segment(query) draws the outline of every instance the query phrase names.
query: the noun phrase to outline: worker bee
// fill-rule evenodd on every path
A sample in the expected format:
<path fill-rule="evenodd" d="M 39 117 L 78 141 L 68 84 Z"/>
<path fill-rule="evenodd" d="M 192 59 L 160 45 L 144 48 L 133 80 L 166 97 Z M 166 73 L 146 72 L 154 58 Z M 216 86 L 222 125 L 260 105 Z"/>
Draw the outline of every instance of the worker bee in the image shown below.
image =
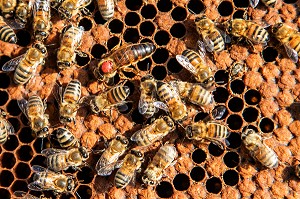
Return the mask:
<path fill-rule="evenodd" d="M 266 29 L 265 29 L 261 26 L 251 21 L 246 20 L 236 18 L 238 19 L 233 19 L 226 23 L 225 22 L 227 32 L 240 39 L 245 38 L 250 44 L 254 43 L 258 43 L 267 44 L 270 38 L 269 34 Z"/>
<path fill-rule="evenodd" d="M 52 24 L 50 20 L 51 20 L 51 15 L 50 11 L 51 9 L 49 0 L 36 0 L 33 5 L 33 22 L 34 38 L 39 41 L 42 41 L 48 37 L 52 28 Z"/>
<path fill-rule="evenodd" d="M 264 4 L 268 7 L 274 8 L 277 1 L 278 0 L 261 0 Z M 254 8 L 258 5 L 259 1 L 259 0 L 250 0 L 250 6 Z"/>
<path fill-rule="evenodd" d="M 142 146 L 148 146 L 159 140 L 160 140 L 164 137 L 170 132 L 174 130 L 175 128 L 174 122 L 172 120 L 169 116 L 164 116 L 162 117 L 157 119 L 151 124 L 141 129 L 136 132 L 131 136 L 131 140 L 137 143 L 137 145 Z"/>
<path fill-rule="evenodd" d="M 81 43 L 82 38 L 84 31 L 83 27 L 81 26 L 77 28 L 77 27 L 70 25 L 65 28 L 64 28 L 61 39 L 61 44 L 59 50 L 58 48 L 57 57 L 57 64 L 59 69 L 65 69 L 70 68 L 75 61 L 76 54 L 76 50 L 79 46 Z M 84 56 L 81 52 L 80 55 Z"/>
<path fill-rule="evenodd" d="M 143 60 L 148 57 L 152 55 L 155 50 L 155 45 L 151 43 L 141 43 L 143 44 L 138 44 L 124 45 L 118 49 L 114 51 L 108 56 L 102 59 L 94 69 L 93 72 L 95 76 L 99 81 L 103 81 L 107 83 L 109 83 L 116 74 L 118 72 L 121 78 L 126 79 L 127 79 L 123 72 L 129 72 L 136 73 L 136 69 L 134 69 L 127 66 L 129 66 L 135 64 L 139 61 Z"/>
<path fill-rule="evenodd" d="M 119 157 L 122 156 L 127 149 L 128 142 L 127 138 L 121 135 L 118 135 L 117 137 L 110 142 L 108 147 L 103 153 L 99 159 L 96 165 L 96 170 L 98 175 L 103 176 L 107 176 L 111 174 L 114 169 L 120 167 L 120 162 L 118 162 Z"/>
<path fill-rule="evenodd" d="M 18 4 L 17 5 L 15 12 L 15 17 L 14 17 L 16 22 L 18 23 L 21 28 L 24 28 L 28 20 L 31 15 L 32 3 L 32 1 L 29 1 L 28 3 L 24 0 L 20 0 Z"/>
<path fill-rule="evenodd" d="M 247 150 L 249 150 L 251 156 L 258 161 L 263 165 L 269 168 L 274 168 L 278 166 L 278 158 L 275 152 L 264 143 L 263 142 L 262 137 L 252 129 L 247 129 L 243 132 L 242 133 L 241 138 Z"/>
<path fill-rule="evenodd" d="M 103 19 L 107 21 L 108 20 L 112 18 L 114 14 L 114 12 L 115 0 L 97 0 L 99 10 L 101 15 Z"/>
<path fill-rule="evenodd" d="M 94 113 L 98 113 L 101 111 L 105 111 L 109 110 L 113 107 L 120 106 L 124 105 L 125 103 L 126 98 L 129 96 L 130 92 L 130 90 L 128 86 L 118 85 L 105 92 L 102 93 L 96 96 L 92 96 L 89 104 L 90 104 L 91 109 Z"/>
<path fill-rule="evenodd" d="M 211 89 L 214 83 L 214 78 L 213 73 L 210 67 L 206 64 L 205 60 L 205 56 L 203 53 L 199 54 L 192 50 L 187 49 L 182 52 L 182 55 L 176 55 L 176 58 L 179 63 L 186 69 L 193 74 L 195 78 L 203 87 L 207 89 Z"/>
<path fill-rule="evenodd" d="M 174 81 L 170 81 L 169 84 L 176 88 L 180 96 L 184 99 L 191 102 L 192 103 L 199 106 L 207 106 L 214 103 L 213 95 L 207 90 L 203 88 L 200 84 L 185 82 L 177 80 L 172 80 Z"/>
<path fill-rule="evenodd" d="M 247 68 L 245 64 L 244 63 L 236 62 L 234 62 L 229 71 L 229 75 L 231 79 L 235 78 L 239 78 L 242 77 L 247 70 Z"/>
<path fill-rule="evenodd" d="M 62 148 L 76 148 L 80 147 L 80 143 L 79 141 L 68 129 L 64 128 L 58 128 L 56 131 L 56 137 L 59 144 Z"/>
<path fill-rule="evenodd" d="M 11 27 L 7 25 L 7 24 L 2 16 L 0 16 L 0 40 L 6 42 L 15 44 L 17 41 L 17 37 L 15 33 Z"/>
<path fill-rule="evenodd" d="M 300 178 L 300 164 L 296 164 L 295 167 L 295 173 L 298 178 Z"/>
<path fill-rule="evenodd" d="M 20 100 L 17 101 L 19 107 L 27 118 L 28 118 L 30 125 L 31 129 L 36 133 L 38 138 L 44 138 L 48 135 L 49 131 L 49 123 L 48 118 L 49 120 L 49 115 L 45 113 L 46 108 L 47 106 L 45 100 L 43 103 L 41 98 L 37 95 L 33 95 L 29 97 L 28 101 L 24 99 Z"/>
<path fill-rule="evenodd" d="M 143 115 L 147 118 L 148 118 L 152 117 L 157 110 L 158 110 L 156 104 L 158 103 L 160 103 L 155 101 L 156 83 L 156 82 L 153 76 L 151 75 L 147 75 L 141 78 L 140 88 L 140 92 L 141 92 L 139 101 L 138 106 L 139 113 Z"/>
<path fill-rule="evenodd" d="M 1 0 L 0 3 L 0 7 L 2 15 L 5 18 L 9 18 L 13 17 L 13 16 L 15 9 L 16 5 L 17 7 L 17 0 Z"/>
<path fill-rule="evenodd" d="M 278 41 L 284 46 L 287 54 L 293 62 L 297 63 L 300 55 L 300 33 L 291 27 L 286 24 L 282 23 L 276 23 L 272 28 L 272 32 L 275 36 Z"/>
<path fill-rule="evenodd" d="M 81 11 L 85 14 L 90 14 L 88 10 L 85 7 L 89 5 L 92 1 L 93 0 L 63 0 L 65 1 L 60 0 L 56 0 L 56 3 L 53 3 L 53 6 L 57 6 L 59 4 L 61 5 L 58 7 L 58 11 L 62 19 L 70 19 L 77 14 L 78 14 L 79 11 Z"/>
<path fill-rule="evenodd" d="M 142 181 L 146 184 L 152 186 L 156 185 L 161 179 L 163 176 L 164 172 L 168 166 L 169 167 L 173 162 L 174 165 L 175 161 L 173 161 L 177 158 L 178 154 L 175 147 L 172 145 L 168 144 L 163 146 L 162 146 L 155 155 L 152 160 L 149 164 L 144 172 L 144 174 L 142 177 Z"/>
<path fill-rule="evenodd" d="M 9 135 L 14 133 L 15 131 L 12 125 L 9 121 L 5 119 L 6 115 L 7 115 L 5 111 L 0 110 L 0 144 L 4 144 L 7 140 Z"/>
<path fill-rule="evenodd" d="M 89 154 L 86 148 L 82 147 L 77 147 L 79 148 L 73 148 L 68 150 L 64 150 L 51 148 L 44 149 L 41 153 L 47 156 L 47 168 L 52 170 L 56 172 L 64 170 L 66 170 L 71 167 L 75 170 L 80 166 L 84 164 L 87 159 L 89 158 Z"/>
<path fill-rule="evenodd" d="M 15 191 L 14 194 L 14 196 L 18 198 L 29 199 L 51 199 L 49 198 L 48 198 L 43 195 L 42 195 L 39 197 L 37 197 L 23 191 Z"/>
<path fill-rule="evenodd" d="M 210 115 L 202 120 L 197 122 L 194 122 L 186 127 L 186 137 L 189 139 L 200 141 L 208 140 L 209 141 L 223 149 L 224 147 L 224 140 L 227 146 L 228 144 L 225 139 L 229 136 L 229 132 L 226 126 L 223 125 L 215 121 L 209 121 L 210 119 Z M 221 118 L 224 114 L 226 110 L 226 108 L 222 106 L 221 106 L 213 110 L 212 115 L 216 118 Z"/>
<path fill-rule="evenodd" d="M 117 188 L 124 188 L 132 181 L 135 176 L 136 172 L 140 170 L 142 162 L 143 162 L 144 154 L 141 152 L 135 150 L 131 150 L 131 153 L 127 154 L 123 160 L 121 166 L 116 173 L 114 180 L 114 183 Z"/>
<path fill-rule="evenodd" d="M 216 53 L 223 51 L 225 48 L 225 43 L 230 43 L 231 41 L 230 37 L 223 31 L 217 28 L 214 22 L 208 18 L 205 14 L 195 18 L 196 30 L 197 28 L 198 33 L 202 36 L 202 40 L 207 51 L 210 52 L 218 52 Z"/>
<path fill-rule="evenodd" d="M 179 94 L 176 91 L 170 84 L 160 81 L 158 81 L 157 84 L 157 94 L 162 102 L 166 103 L 165 106 L 161 106 L 159 107 L 167 112 L 170 112 L 171 118 L 177 122 L 181 123 L 181 122 L 187 118 L 187 108 L 185 104 L 182 101 Z"/>
<path fill-rule="evenodd" d="M 47 50 L 45 46 L 41 43 L 37 43 L 27 50 L 25 54 L 19 56 L 7 62 L 2 66 L 2 70 L 6 72 L 12 71 L 15 70 L 13 79 L 16 84 L 21 85 L 25 84 L 26 83 L 33 77 L 38 66 L 38 65 L 42 64 L 43 65 L 45 61 L 44 62 L 46 55 L 47 57 Z"/>
<path fill-rule="evenodd" d="M 29 189 L 35 191 L 45 191 L 50 190 L 54 191 L 55 194 L 69 192 L 73 191 L 75 187 L 75 182 L 73 178 L 73 176 L 61 174 L 62 173 L 56 173 L 52 171 L 46 169 L 42 167 L 37 165 L 33 165 L 31 169 L 35 172 L 33 178 L 33 182 L 27 185 Z"/>
<path fill-rule="evenodd" d="M 81 95 L 81 84 L 79 80 L 75 79 L 72 79 L 67 85 L 64 91 L 64 93 L 62 87 L 59 88 L 59 112 L 60 116 L 59 118 L 61 123 L 65 124 L 73 121 L 75 124 L 75 117 L 77 113 L 79 106 L 79 102 Z"/>

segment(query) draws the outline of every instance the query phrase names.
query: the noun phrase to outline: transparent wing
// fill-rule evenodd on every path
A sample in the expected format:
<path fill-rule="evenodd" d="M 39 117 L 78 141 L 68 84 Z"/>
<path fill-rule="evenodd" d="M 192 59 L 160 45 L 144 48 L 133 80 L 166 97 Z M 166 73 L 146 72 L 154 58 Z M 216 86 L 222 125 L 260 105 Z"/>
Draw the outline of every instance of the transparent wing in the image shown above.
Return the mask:
<path fill-rule="evenodd" d="M 27 118 L 28 118 L 27 110 L 28 102 L 27 100 L 23 99 L 19 100 L 17 100 L 18 105 L 20 109 Z"/>
<path fill-rule="evenodd" d="M 290 59 L 295 63 L 299 62 L 298 61 L 298 55 L 297 51 L 287 45 L 284 45 L 286 52 Z"/>
<path fill-rule="evenodd" d="M 225 43 L 230 43 L 231 41 L 231 40 L 230 36 L 226 34 L 226 32 L 218 28 L 217 29 L 223 38 Z"/>
<path fill-rule="evenodd" d="M 254 8 L 258 5 L 259 1 L 260 0 L 249 0 L 250 6 Z"/>
<path fill-rule="evenodd" d="M 224 144 L 225 145 L 223 141 L 216 139 L 210 138 L 209 140 L 215 145 L 222 149 L 223 150 L 225 150 Z"/>
<path fill-rule="evenodd" d="M 25 28 L 25 24 L 19 23 L 15 20 L 13 19 L 5 19 L 6 24 L 11 27 L 11 28 L 16 30 Z"/>
<path fill-rule="evenodd" d="M 115 105 L 113 105 L 117 107 L 117 108 L 120 112 L 124 112 L 128 110 L 129 108 L 127 104 L 125 103 L 127 102 L 123 102 Z"/>
<path fill-rule="evenodd" d="M 169 112 L 169 110 L 168 106 L 164 103 L 160 101 L 155 101 L 154 104 L 155 107 L 163 110 L 166 112 Z"/>
<path fill-rule="evenodd" d="M 140 134 L 146 134 L 148 132 L 152 131 L 152 130 L 154 127 L 154 125 L 151 125 L 151 124 L 137 131 L 131 136 L 130 140 L 135 142 L 139 141 L 140 137 L 141 137 Z"/>
<path fill-rule="evenodd" d="M 39 182 L 33 181 L 35 182 L 30 182 L 32 183 L 28 184 L 28 188 L 31 190 L 36 191 L 41 191 L 48 190 L 50 189 L 45 189 L 41 188 L 39 184 L 37 183 Z"/>
<path fill-rule="evenodd" d="M 15 191 L 14 194 L 14 196 L 19 197 L 24 197 L 27 193 L 23 191 Z"/>
<path fill-rule="evenodd" d="M 213 52 L 214 48 L 214 44 L 212 40 L 208 37 L 204 37 L 206 38 L 203 38 L 203 41 L 205 45 L 206 50 L 209 52 Z"/>
<path fill-rule="evenodd" d="M 220 106 L 216 108 L 212 111 L 212 115 L 216 120 L 220 120 L 223 116 L 226 111 L 227 110 L 225 106 Z"/>
<path fill-rule="evenodd" d="M 144 114 L 145 114 L 149 107 L 149 103 L 144 99 L 146 99 L 146 95 L 145 94 L 141 94 L 139 101 L 138 106 L 139 113 L 143 115 Z"/>
<path fill-rule="evenodd" d="M 197 43 L 198 53 L 200 57 L 201 59 L 202 57 L 203 62 L 204 62 L 206 51 L 206 46 L 204 42 L 200 40 L 198 40 Z"/>
<path fill-rule="evenodd" d="M 116 167 L 116 165 L 120 165 L 116 163 L 119 162 L 119 161 L 116 162 L 114 162 L 104 166 L 98 169 L 97 170 L 97 174 L 101 176 L 107 176 L 111 174 L 112 172 Z"/>
<path fill-rule="evenodd" d="M 52 148 L 48 148 L 43 150 L 42 149 L 41 154 L 45 154 L 47 156 L 60 153 L 67 153 L 68 151 L 67 150 L 57 149 Z"/>
<path fill-rule="evenodd" d="M 15 70 L 16 68 L 24 57 L 25 57 L 25 54 L 23 54 L 10 60 L 3 65 L 2 68 L 3 71 L 8 72 Z"/>
<path fill-rule="evenodd" d="M 194 66 L 189 62 L 188 58 L 182 55 L 176 55 L 176 59 L 178 62 L 180 64 L 186 69 L 192 73 L 192 74 L 196 75 L 197 73 L 197 72 Z"/>
<path fill-rule="evenodd" d="M 47 169 L 41 166 L 37 165 L 33 165 L 32 168 L 33 171 L 38 172 L 46 172 L 47 170 Z"/>

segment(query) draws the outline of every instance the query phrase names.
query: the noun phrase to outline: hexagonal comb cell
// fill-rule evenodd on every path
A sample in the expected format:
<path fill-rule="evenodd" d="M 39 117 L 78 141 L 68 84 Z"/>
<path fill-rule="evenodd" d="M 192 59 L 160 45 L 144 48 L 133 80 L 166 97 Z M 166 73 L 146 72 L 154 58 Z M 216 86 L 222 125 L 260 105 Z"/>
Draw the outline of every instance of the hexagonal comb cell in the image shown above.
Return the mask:
<path fill-rule="evenodd" d="M 192 154 L 192 159 L 196 164 L 200 164 L 205 161 L 207 156 L 205 152 L 206 151 L 204 151 L 201 149 L 196 149 Z"/>
<path fill-rule="evenodd" d="M 2 106 L 6 104 L 9 98 L 9 96 L 7 92 L 5 91 L 1 91 L 0 89 L 0 106 Z"/>
<path fill-rule="evenodd" d="M 229 76 L 228 72 L 224 70 L 218 70 L 215 74 L 215 81 L 218 85 L 222 85 L 227 84 Z"/>
<path fill-rule="evenodd" d="M 191 170 L 190 175 L 191 179 L 195 181 L 195 182 L 199 182 L 203 180 L 205 178 L 206 174 L 205 169 L 199 166 L 198 166 L 196 167 L 195 167 Z"/>
<path fill-rule="evenodd" d="M 237 171 L 235 170 L 227 170 L 223 175 L 223 179 L 226 185 L 233 186 L 235 186 L 239 181 L 239 175 Z"/>
<path fill-rule="evenodd" d="M 166 181 L 162 181 L 159 185 L 156 186 L 156 191 L 157 195 L 161 198 L 168 198 L 172 196 L 174 192 L 172 185 L 172 184 Z"/>
<path fill-rule="evenodd" d="M 9 187 L 12 183 L 14 181 L 14 177 L 12 173 L 10 172 L 12 171 L 6 170 L 2 170 L 0 174 L 0 186 L 5 187 Z"/>
<path fill-rule="evenodd" d="M 5 89 L 9 87 L 10 83 L 10 79 L 8 75 L 4 73 L 0 73 L 0 88 Z M 1 58 L 2 60 L 2 57 Z"/>
<path fill-rule="evenodd" d="M 7 152 L 3 153 L 1 155 L 1 167 L 4 168 L 10 169 L 14 166 L 16 162 L 16 158 L 15 158 L 14 154 Z"/>
<path fill-rule="evenodd" d="M 209 179 L 206 182 L 206 188 L 208 192 L 212 193 L 217 194 L 221 191 L 222 187 L 222 182 L 219 178 L 215 177 L 213 177 Z"/>
<path fill-rule="evenodd" d="M 259 127 L 263 133 L 269 133 L 273 132 L 273 131 L 275 127 L 273 120 L 272 120 L 269 118 L 262 118 L 259 123 Z"/>
<path fill-rule="evenodd" d="M 171 60 L 170 58 L 167 64 L 168 71 L 170 71 L 172 73 L 179 73 L 183 68 L 177 61 L 175 58 L 171 58 Z"/>
<path fill-rule="evenodd" d="M 258 104 L 261 100 L 261 96 L 259 92 L 259 91 L 251 89 L 252 90 L 248 90 L 245 94 L 245 99 L 246 103 L 250 105 L 254 105 Z"/>
<path fill-rule="evenodd" d="M 221 16 L 230 16 L 233 12 L 233 6 L 231 2 L 227 1 L 223 1 L 219 4 L 218 9 L 218 10 Z"/>
<path fill-rule="evenodd" d="M 173 184 L 175 189 L 179 191 L 184 191 L 188 189 L 190 185 L 190 180 L 188 176 L 184 174 L 177 174 L 173 180 Z"/>
<path fill-rule="evenodd" d="M 240 156 L 235 152 L 228 152 L 224 155 L 223 159 L 226 166 L 230 168 L 233 168 L 238 166 L 240 162 Z"/>

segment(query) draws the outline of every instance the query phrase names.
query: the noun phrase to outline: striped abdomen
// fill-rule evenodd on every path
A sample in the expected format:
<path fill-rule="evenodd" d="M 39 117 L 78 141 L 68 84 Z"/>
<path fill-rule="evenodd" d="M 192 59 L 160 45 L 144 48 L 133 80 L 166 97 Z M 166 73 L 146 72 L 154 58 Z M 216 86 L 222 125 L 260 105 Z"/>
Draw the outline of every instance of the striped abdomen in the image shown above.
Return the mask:
<path fill-rule="evenodd" d="M 44 113 L 44 105 L 41 98 L 37 95 L 32 95 L 28 100 L 27 113 L 29 117 L 36 117 L 38 115 L 43 115 Z"/>
<path fill-rule="evenodd" d="M 59 143 L 62 148 L 79 147 L 80 145 L 79 140 L 68 130 L 64 128 L 58 128 L 57 131 L 56 136 Z"/>
<path fill-rule="evenodd" d="M 107 96 L 108 101 L 112 104 L 117 104 L 126 100 L 126 99 L 129 95 L 130 94 L 130 90 L 128 86 L 124 86 L 120 85 L 121 86 L 117 86 L 108 91 Z"/>
<path fill-rule="evenodd" d="M 83 32 L 83 30 L 77 27 L 71 26 L 64 32 L 61 42 L 61 45 L 74 49 L 76 49 L 80 43 L 82 38 Z"/>
<path fill-rule="evenodd" d="M 72 103 L 73 104 L 78 102 L 81 96 L 81 84 L 79 80 L 75 79 L 69 82 L 64 92 L 63 99 L 64 102 Z"/>
<path fill-rule="evenodd" d="M 159 97 L 161 101 L 169 102 L 169 101 L 173 100 L 177 101 L 177 100 L 181 101 L 181 100 L 178 94 L 174 89 L 172 86 L 167 83 L 162 82 L 158 82 L 157 85 L 157 94 Z"/>
<path fill-rule="evenodd" d="M 110 56 L 114 61 L 116 65 L 117 68 L 137 63 L 137 62 L 142 60 L 152 55 L 155 50 L 155 45 L 152 43 L 143 43 L 141 44 L 135 44 L 123 47 L 118 50 Z"/>
<path fill-rule="evenodd" d="M 224 40 L 222 36 L 219 32 L 219 31 L 215 29 L 215 30 L 210 33 L 207 37 L 213 42 L 213 48 L 214 46 L 213 51 L 216 52 L 220 52 L 225 49 L 225 44 Z"/>
<path fill-rule="evenodd" d="M 8 137 L 8 133 L 6 121 L 4 119 L 0 119 L 0 144 L 3 144 L 7 141 Z"/>
<path fill-rule="evenodd" d="M 274 8 L 275 4 L 276 4 L 277 0 L 262 0 L 262 1 L 266 6 Z"/>
<path fill-rule="evenodd" d="M 300 33 L 295 33 L 297 34 L 294 34 L 291 38 L 289 42 L 289 46 L 294 49 L 297 53 L 300 58 Z"/>
<path fill-rule="evenodd" d="M 149 118 L 153 116 L 156 111 L 156 107 L 155 107 L 153 102 L 154 102 L 152 97 L 150 96 L 145 99 L 145 100 L 148 105 L 146 112 L 142 115 L 144 115 L 144 117 Z"/>
<path fill-rule="evenodd" d="M 248 28 L 244 36 L 248 39 L 256 43 L 265 43 L 269 41 L 270 37 L 269 38 L 269 33 L 262 27 L 252 22 L 247 22 L 248 24 Z"/>
<path fill-rule="evenodd" d="M 153 158 L 152 162 L 149 164 L 152 164 L 162 169 L 164 169 L 168 167 L 175 159 L 177 156 L 177 152 L 175 147 L 171 145 L 163 145 L 158 151 Z"/>
<path fill-rule="evenodd" d="M 47 157 L 47 163 L 48 169 L 50 169 L 54 171 L 59 171 L 64 170 L 68 168 L 67 160 L 66 157 L 68 157 L 64 154 L 52 154 Z"/>
<path fill-rule="evenodd" d="M 112 18 L 114 14 L 114 0 L 97 0 L 99 10 L 101 15 L 104 20 L 108 20 Z"/>
<path fill-rule="evenodd" d="M 193 65 L 196 70 L 201 69 L 199 68 L 203 68 L 205 67 L 204 62 L 200 56 L 200 55 L 195 52 L 192 50 L 187 49 L 182 52 L 182 55 L 188 58 L 189 62 Z"/>
<path fill-rule="evenodd" d="M 269 168 L 272 168 L 277 167 L 278 163 L 278 158 L 275 152 L 270 148 L 264 144 L 262 144 L 257 150 L 253 150 L 252 153 L 253 155 L 260 163 Z"/>
<path fill-rule="evenodd" d="M 199 85 L 194 85 L 192 89 L 188 98 L 189 99 L 191 103 L 198 105 L 208 105 L 213 102 L 213 98 L 212 94 L 201 86 Z"/>
<path fill-rule="evenodd" d="M 220 139 L 227 138 L 229 135 L 229 131 L 228 133 L 227 127 L 221 124 L 215 123 L 211 123 L 209 122 L 205 125 L 207 125 L 207 137 L 210 138 L 222 138 Z"/>
<path fill-rule="evenodd" d="M 17 37 L 14 31 L 6 24 L 2 20 L 2 23 L 0 20 L 0 40 L 5 42 L 12 43 L 16 43 L 17 41 Z"/>

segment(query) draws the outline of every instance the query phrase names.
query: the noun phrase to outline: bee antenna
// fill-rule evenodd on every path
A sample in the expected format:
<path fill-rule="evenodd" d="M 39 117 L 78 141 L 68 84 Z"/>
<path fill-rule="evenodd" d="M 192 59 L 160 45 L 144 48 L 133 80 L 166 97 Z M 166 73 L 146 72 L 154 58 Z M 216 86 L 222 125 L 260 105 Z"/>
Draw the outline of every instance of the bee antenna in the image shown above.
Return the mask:
<path fill-rule="evenodd" d="M 81 197 L 76 190 L 75 194 L 79 197 L 77 198 L 81 199 Z"/>
<path fill-rule="evenodd" d="M 216 81 L 218 82 L 214 82 L 218 84 L 225 83 L 225 81 Z"/>

